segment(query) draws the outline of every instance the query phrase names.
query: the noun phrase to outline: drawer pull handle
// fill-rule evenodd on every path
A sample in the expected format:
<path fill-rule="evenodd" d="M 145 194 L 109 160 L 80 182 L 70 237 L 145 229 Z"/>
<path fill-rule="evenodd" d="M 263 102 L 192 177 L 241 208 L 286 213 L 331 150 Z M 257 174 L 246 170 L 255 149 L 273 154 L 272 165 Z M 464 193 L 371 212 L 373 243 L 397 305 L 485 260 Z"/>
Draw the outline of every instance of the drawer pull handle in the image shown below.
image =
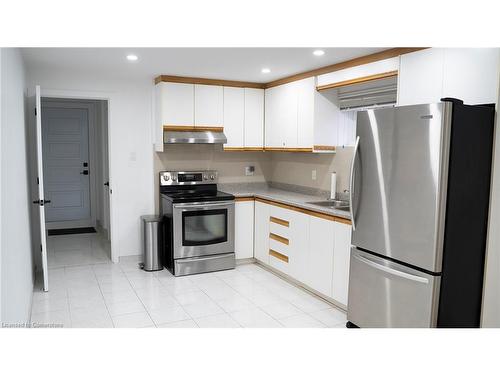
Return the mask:
<path fill-rule="evenodd" d="M 270 217 L 270 222 L 271 222 L 287 227 L 289 227 L 289 221 L 288 221 L 271 216 Z"/>
<path fill-rule="evenodd" d="M 288 256 L 286 256 L 280 253 L 275 251 L 276 250 L 269 249 L 269 255 L 274 257 L 278 259 L 287 263 L 289 262 L 289 260 Z"/>
<path fill-rule="evenodd" d="M 289 239 L 283 237 L 273 233 L 270 233 L 269 236 L 269 238 L 282 243 L 286 245 L 289 245 Z"/>

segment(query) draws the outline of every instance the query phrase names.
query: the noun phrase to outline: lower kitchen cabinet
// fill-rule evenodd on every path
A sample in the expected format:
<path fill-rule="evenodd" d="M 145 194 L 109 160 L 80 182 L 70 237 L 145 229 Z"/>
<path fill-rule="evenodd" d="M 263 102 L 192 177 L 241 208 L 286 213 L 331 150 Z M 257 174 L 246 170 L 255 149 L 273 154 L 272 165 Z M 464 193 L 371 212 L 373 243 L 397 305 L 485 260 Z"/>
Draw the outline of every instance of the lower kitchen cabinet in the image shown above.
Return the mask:
<path fill-rule="evenodd" d="M 254 213 L 255 211 L 254 232 L 254 257 L 258 260 L 266 264 L 269 264 L 269 208 L 270 206 L 261 202 L 255 201 L 255 206 Z"/>
<path fill-rule="evenodd" d="M 351 241 L 351 225 L 346 224 L 339 222 L 335 222 L 335 242 L 333 256 L 333 268 L 332 291 L 331 297 L 342 304 L 347 306 L 348 294 L 349 269 Z"/>
<path fill-rule="evenodd" d="M 351 236 L 351 225 L 338 221 L 298 211 L 256 201 L 255 205 L 254 250 L 254 257 L 261 262 L 283 273 L 343 305 L 347 306 L 347 301 Z"/>
<path fill-rule="evenodd" d="M 307 277 L 305 284 L 327 296 L 332 296 L 332 280 L 335 248 L 336 226 L 336 222 L 312 216 L 310 216 L 309 223 L 309 253 L 307 265 Z"/>
<path fill-rule="evenodd" d="M 245 259 L 254 257 L 254 203 L 253 199 L 248 201 L 240 201 L 235 203 L 235 255 L 236 259 Z"/>

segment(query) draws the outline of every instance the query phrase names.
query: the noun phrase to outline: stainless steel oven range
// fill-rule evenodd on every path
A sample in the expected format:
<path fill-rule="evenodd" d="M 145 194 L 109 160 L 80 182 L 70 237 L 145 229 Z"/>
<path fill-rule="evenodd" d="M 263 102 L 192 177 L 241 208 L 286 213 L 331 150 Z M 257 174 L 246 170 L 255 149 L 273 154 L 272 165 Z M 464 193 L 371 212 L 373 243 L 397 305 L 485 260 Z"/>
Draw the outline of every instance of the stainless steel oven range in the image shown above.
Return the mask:
<path fill-rule="evenodd" d="M 217 171 L 164 171 L 159 174 L 160 184 L 160 207 L 163 223 L 164 265 L 173 275 L 177 276 L 230 269 L 235 267 L 234 240 L 234 196 L 217 190 Z"/>

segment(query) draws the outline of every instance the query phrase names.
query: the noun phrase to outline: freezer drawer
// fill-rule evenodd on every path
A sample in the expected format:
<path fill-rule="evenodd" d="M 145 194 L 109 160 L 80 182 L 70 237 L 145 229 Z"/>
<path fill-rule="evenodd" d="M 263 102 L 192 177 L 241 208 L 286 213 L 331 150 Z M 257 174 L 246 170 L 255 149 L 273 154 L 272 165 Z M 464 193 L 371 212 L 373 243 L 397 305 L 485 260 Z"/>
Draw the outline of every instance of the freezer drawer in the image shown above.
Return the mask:
<path fill-rule="evenodd" d="M 370 254 L 353 247 L 351 253 L 347 319 L 359 327 L 370 328 L 392 327 L 397 328 L 416 328 L 435 327 L 437 320 L 437 311 L 440 276 L 433 276 Z"/>

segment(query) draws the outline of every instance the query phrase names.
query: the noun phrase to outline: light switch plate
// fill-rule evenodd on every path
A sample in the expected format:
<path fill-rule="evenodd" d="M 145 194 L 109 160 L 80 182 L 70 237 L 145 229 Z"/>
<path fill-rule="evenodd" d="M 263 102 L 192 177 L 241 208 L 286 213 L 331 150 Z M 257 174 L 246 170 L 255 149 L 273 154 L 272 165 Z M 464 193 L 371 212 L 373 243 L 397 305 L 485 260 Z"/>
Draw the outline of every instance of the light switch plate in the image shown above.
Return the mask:
<path fill-rule="evenodd" d="M 317 172 L 316 170 L 312 170 L 312 180 L 316 180 L 317 176 Z"/>

